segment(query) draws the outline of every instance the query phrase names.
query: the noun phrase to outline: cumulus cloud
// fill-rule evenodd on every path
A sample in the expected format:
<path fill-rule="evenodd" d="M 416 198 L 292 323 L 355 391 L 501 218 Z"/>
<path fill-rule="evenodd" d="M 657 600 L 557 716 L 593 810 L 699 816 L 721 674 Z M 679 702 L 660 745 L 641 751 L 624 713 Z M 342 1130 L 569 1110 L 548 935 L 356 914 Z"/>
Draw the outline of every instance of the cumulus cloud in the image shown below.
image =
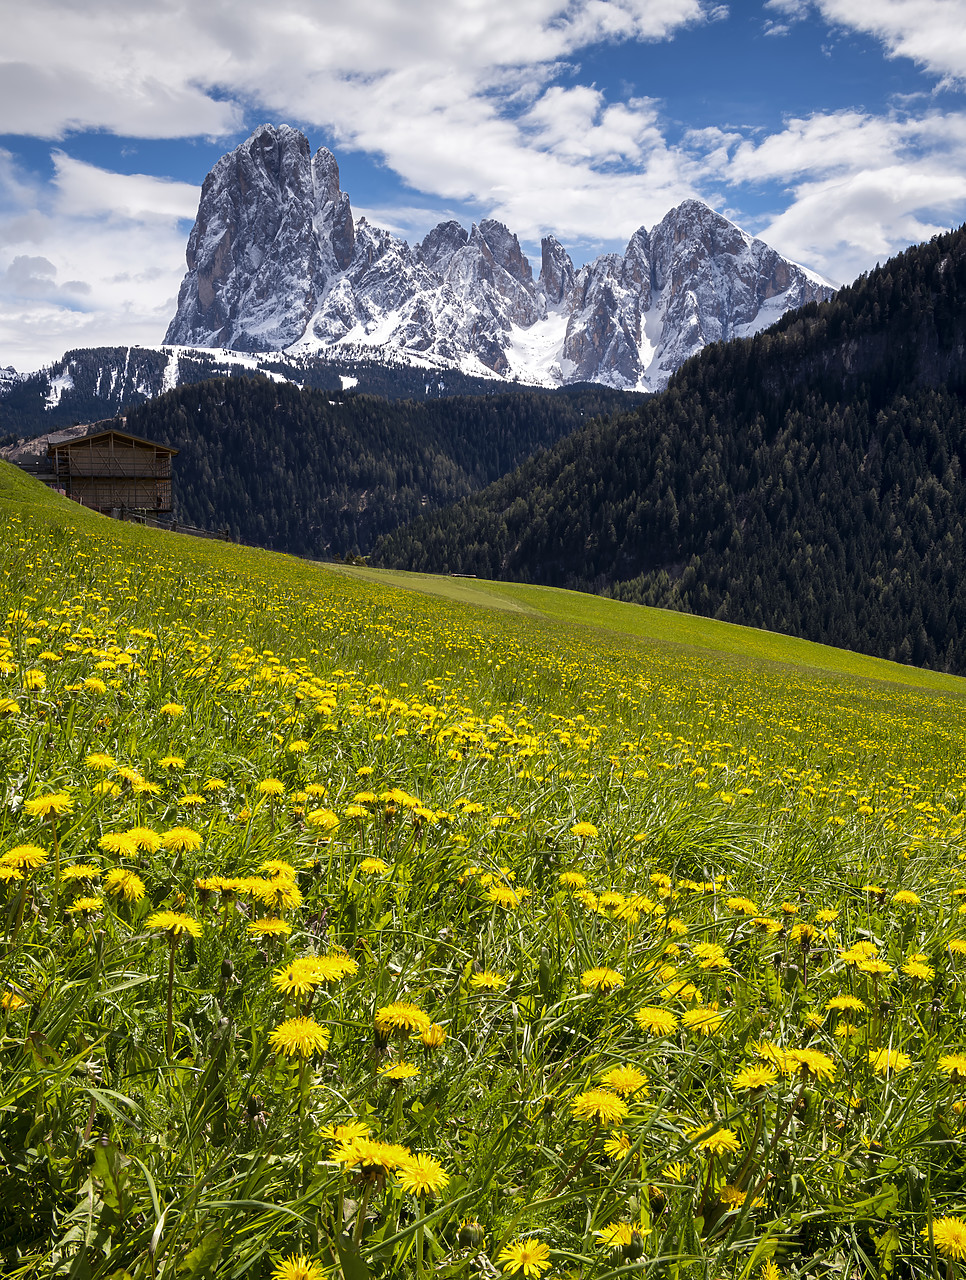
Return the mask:
<path fill-rule="evenodd" d="M 766 0 L 765 9 L 780 15 L 784 21 L 770 21 L 768 33 L 778 33 L 778 27 L 788 30 L 788 24 L 801 20 L 811 11 L 818 13 L 832 25 L 871 36 L 881 42 L 889 56 L 909 58 L 939 77 L 960 80 L 966 78 L 966 0 Z"/>
<path fill-rule="evenodd" d="M 425 205 L 470 205 L 505 222 L 527 242 L 551 230 L 578 253 L 656 223 L 673 204 L 701 194 L 742 222 L 742 195 L 764 188 L 784 194 L 756 228 L 782 250 L 840 281 L 961 214 L 966 166 L 966 115 L 931 110 L 873 115 L 861 110 L 789 118 L 771 136 L 723 127 L 693 129 L 673 144 L 661 102 L 640 95 L 613 102 L 596 85 L 573 83 L 581 50 L 611 41 L 667 41 L 689 26 L 728 19 L 728 7 L 708 0 L 412 0 L 276 0 L 268 7 L 259 0 L 93 0 L 32 0 L 5 29 L 0 64 L 0 131 L 59 141 L 75 130 L 97 129 L 142 138 L 228 137 L 254 116 L 301 123 L 385 163 L 415 194 L 404 206 L 369 210 L 373 221 L 416 239 L 439 217 Z M 53 182 L 48 187 L 23 173 L 0 151 L 0 354 L 4 362 L 35 360 L 44 332 L 44 357 L 80 341 L 157 341 L 170 317 L 183 267 L 184 239 L 199 193 L 188 184 L 107 172 L 55 149 Z M 938 78 L 966 77 L 966 0 L 768 0 L 760 12 L 767 35 L 787 34 L 809 14 L 880 40 L 887 55 L 909 57 Z"/>
<path fill-rule="evenodd" d="M 0 352 L 4 362 L 23 370 L 35 368 L 73 346 L 157 342 L 172 314 L 183 270 L 187 219 L 194 216 L 199 192 L 187 184 L 167 182 L 147 175 L 122 175 L 55 155 L 55 180 L 50 186 L 17 169 L 8 153 L 0 152 L 0 178 L 4 178 L 4 208 L 0 215 Z"/>
<path fill-rule="evenodd" d="M 930 112 L 922 116 L 874 116 L 852 110 L 788 119 L 783 130 L 760 140 L 722 141 L 717 174 L 731 185 L 777 181 L 788 184 L 788 206 L 769 221 L 760 233 L 779 250 L 842 283 L 908 244 L 932 236 L 958 218 L 966 204 L 966 114 Z"/>

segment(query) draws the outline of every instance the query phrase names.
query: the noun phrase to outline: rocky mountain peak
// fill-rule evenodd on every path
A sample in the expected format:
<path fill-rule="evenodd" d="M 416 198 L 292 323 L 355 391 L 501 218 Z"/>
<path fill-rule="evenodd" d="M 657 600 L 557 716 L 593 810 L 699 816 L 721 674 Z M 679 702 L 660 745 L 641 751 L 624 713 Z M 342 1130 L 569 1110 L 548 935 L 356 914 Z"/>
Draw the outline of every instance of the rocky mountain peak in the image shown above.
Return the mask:
<path fill-rule="evenodd" d="M 439 224 L 427 234 L 417 249 L 417 256 L 427 266 L 441 275 L 445 274 L 447 268 L 454 254 L 464 247 L 468 240 L 468 233 L 456 220 L 450 220 Z"/>
<path fill-rule="evenodd" d="M 539 282 L 549 306 L 556 306 L 569 301 L 573 290 L 575 271 L 570 255 L 563 246 L 553 235 L 542 238 L 541 245 L 541 269 Z"/>
<path fill-rule="evenodd" d="M 339 199 L 341 194 L 339 166 L 335 156 L 326 148 L 320 146 L 312 161 L 312 170 L 317 204 L 322 207 Z"/>
<path fill-rule="evenodd" d="M 454 219 L 440 223 L 414 248 L 353 214 L 334 154 L 322 147 L 311 157 L 308 139 L 290 126 L 265 124 L 216 164 L 206 179 L 186 255 L 188 268 L 166 343 L 265 351 L 289 348 L 304 352 L 345 344 L 392 350 L 416 359 L 547 384 L 584 379 L 657 390 L 681 363 L 708 342 L 755 332 L 792 307 L 830 294 L 831 289 L 698 200 L 685 200 L 650 231 L 641 226 L 622 254 L 604 254 L 576 271 L 570 255 L 553 235 L 543 238 L 538 281 L 515 233 L 496 219 L 483 219 L 468 232 Z"/>
<path fill-rule="evenodd" d="M 488 219 L 480 222 L 477 229 L 480 237 L 492 256 L 493 260 L 517 281 L 526 284 L 532 284 L 533 277 L 529 261 L 523 254 L 516 236 L 503 224 L 494 220 Z"/>

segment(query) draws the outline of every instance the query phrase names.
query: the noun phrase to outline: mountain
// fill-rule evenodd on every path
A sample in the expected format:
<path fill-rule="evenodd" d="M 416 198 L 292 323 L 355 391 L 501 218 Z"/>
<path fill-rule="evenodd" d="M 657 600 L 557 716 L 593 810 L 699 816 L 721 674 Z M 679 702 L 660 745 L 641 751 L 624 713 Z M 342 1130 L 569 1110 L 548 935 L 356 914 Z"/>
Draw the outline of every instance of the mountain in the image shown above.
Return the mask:
<path fill-rule="evenodd" d="M 593 417 L 625 408 L 634 395 L 597 386 L 393 402 L 359 393 L 302 390 L 291 384 L 259 377 L 214 379 L 173 390 L 128 411 L 123 430 L 178 448 L 173 480 L 177 520 L 210 530 L 228 529 L 236 540 L 314 558 L 366 554 L 375 539 L 421 512 L 452 502 L 511 470 L 534 452 L 550 446 Z M 30 443 L 4 452 L 12 461 L 21 461 Z"/>
<path fill-rule="evenodd" d="M 176 347 L 122 347 L 74 349 L 43 370 L 21 375 L 11 368 L 0 369 L 0 442 L 51 431 L 59 427 L 109 418 L 177 387 L 194 384 L 216 377 L 251 377 L 261 375 L 302 388 L 343 392 L 351 389 L 392 399 L 422 399 L 461 394 L 486 394 L 508 388 L 492 377 L 476 377 L 424 360 L 342 344 L 335 351 L 289 356 L 277 352 L 255 355 L 225 350 Z"/>
<path fill-rule="evenodd" d="M 215 165 L 203 184 L 198 214 L 187 245 L 187 271 L 165 343 L 297 354 L 331 350 L 346 343 L 441 362 L 472 374 L 507 377 L 545 386 L 589 380 L 642 391 L 661 388 L 674 370 L 708 343 L 757 332 L 792 307 L 830 296 L 831 287 L 698 201 L 688 199 L 651 230 L 636 230 L 623 254 L 606 254 L 577 270 L 565 248 L 551 235 L 542 240 L 541 268 L 537 278 L 514 233 L 490 218 L 467 230 L 455 221 L 440 223 L 414 248 L 364 219 L 354 220 L 335 157 L 323 147 L 312 157 L 306 136 L 291 127 L 264 125 Z"/>
<path fill-rule="evenodd" d="M 783 632 L 879 656 L 966 673 L 966 318 L 966 227 L 903 253 L 825 302 L 810 304 L 754 337 L 713 346 L 685 364 L 662 395 L 647 397 L 636 410 L 582 428 L 506 477 L 448 510 L 423 516 L 378 543 L 374 559 L 390 567 L 476 575 L 575 588 Z"/>

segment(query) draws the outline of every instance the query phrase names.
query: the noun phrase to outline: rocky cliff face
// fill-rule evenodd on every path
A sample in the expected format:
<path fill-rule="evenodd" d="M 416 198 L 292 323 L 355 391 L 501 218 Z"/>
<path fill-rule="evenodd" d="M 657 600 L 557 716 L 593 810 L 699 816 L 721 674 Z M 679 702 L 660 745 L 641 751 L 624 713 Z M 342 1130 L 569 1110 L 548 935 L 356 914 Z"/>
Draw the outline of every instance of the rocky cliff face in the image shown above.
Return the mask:
<path fill-rule="evenodd" d="M 465 370 L 548 384 L 588 380 L 641 389 L 659 389 L 679 365 L 709 342 L 749 334 L 773 322 L 788 308 L 831 295 L 830 287 L 696 200 L 673 209 L 650 233 L 643 227 L 632 236 L 624 254 L 606 254 L 576 271 L 566 249 L 552 236 L 543 240 L 541 270 L 536 279 L 515 235 L 498 221 L 483 220 L 468 232 L 455 221 L 441 223 L 415 248 L 361 219 L 354 221 L 334 156 L 323 147 L 313 158 L 305 135 L 287 126 L 264 126 L 216 164 L 204 183 L 198 214 L 187 248 L 187 272 L 165 343 L 302 354 L 348 344 L 392 351 Z"/>

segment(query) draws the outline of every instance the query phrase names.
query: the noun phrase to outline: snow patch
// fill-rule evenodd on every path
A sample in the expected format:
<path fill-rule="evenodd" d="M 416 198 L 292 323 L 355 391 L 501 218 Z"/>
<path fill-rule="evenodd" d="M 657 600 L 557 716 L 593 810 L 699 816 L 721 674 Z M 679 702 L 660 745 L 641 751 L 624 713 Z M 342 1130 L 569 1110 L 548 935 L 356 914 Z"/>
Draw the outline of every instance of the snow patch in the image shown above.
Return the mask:
<path fill-rule="evenodd" d="M 340 377 L 343 391 L 346 391 L 358 385 L 359 379 L 353 376 L 342 374 Z"/>
<path fill-rule="evenodd" d="M 521 381 L 549 387 L 560 386 L 565 376 L 563 364 L 573 364 L 564 360 L 563 349 L 569 317 L 563 310 L 552 310 L 542 319 L 526 328 L 516 324 L 511 326 L 510 337 L 505 349 L 511 376 Z"/>
<path fill-rule="evenodd" d="M 172 351 L 169 354 L 167 363 L 164 370 L 162 382 L 162 393 L 175 389 L 179 384 L 179 357 L 177 351 Z"/>
<path fill-rule="evenodd" d="M 55 378 L 51 379 L 49 390 L 46 397 L 45 406 L 47 410 L 57 407 L 64 393 L 74 389 L 73 377 L 68 369 L 62 374 Z"/>

